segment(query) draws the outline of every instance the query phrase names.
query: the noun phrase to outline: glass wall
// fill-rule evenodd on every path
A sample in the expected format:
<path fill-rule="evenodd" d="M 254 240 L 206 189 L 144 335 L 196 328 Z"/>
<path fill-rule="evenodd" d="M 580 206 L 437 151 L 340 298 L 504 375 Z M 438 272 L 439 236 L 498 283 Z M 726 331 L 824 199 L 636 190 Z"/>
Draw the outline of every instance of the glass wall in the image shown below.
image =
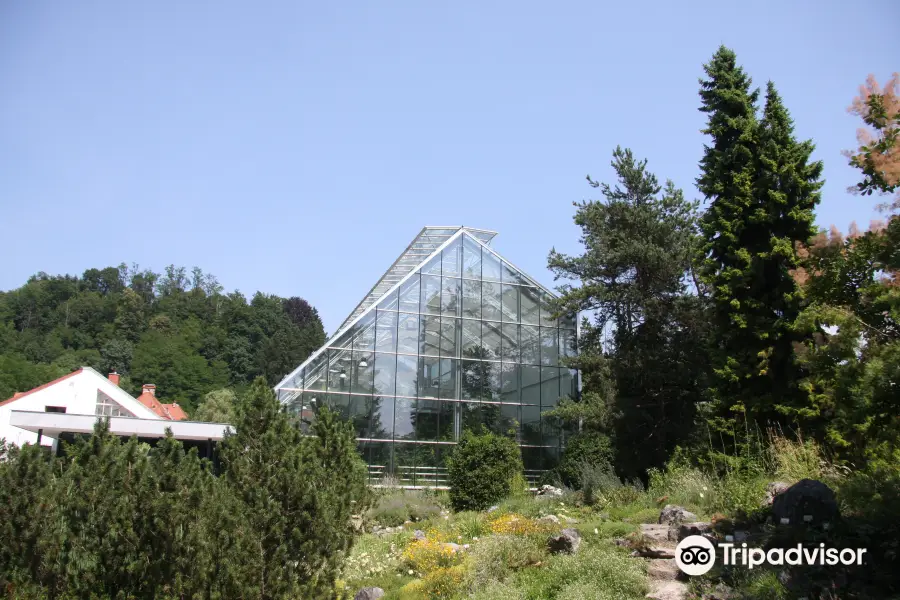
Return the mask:
<path fill-rule="evenodd" d="M 521 447 L 527 476 L 534 481 L 542 471 L 556 466 L 564 440 L 555 421 L 542 415 L 558 405 L 560 398 L 577 395 L 577 374 L 563 366 L 560 358 L 575 355 L 575 317 L 553 318 L 548 305 L 549 296 L 510 265 L 464 233 L 349 328 L 278 390 L 299 415 L 313 415 L 322 405 L 332 407 L 355 425 L 361 452 L 374 476 L 391 474 L 407 485 L 440 485 L 446 483 L 445 459 L 464 430 L 481 427 L 516 438 Z"/>

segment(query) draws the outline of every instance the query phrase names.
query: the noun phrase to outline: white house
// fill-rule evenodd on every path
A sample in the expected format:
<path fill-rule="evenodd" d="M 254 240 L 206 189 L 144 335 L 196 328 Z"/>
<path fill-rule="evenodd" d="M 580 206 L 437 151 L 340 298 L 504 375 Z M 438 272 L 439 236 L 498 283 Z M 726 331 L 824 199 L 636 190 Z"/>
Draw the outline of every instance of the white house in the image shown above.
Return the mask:
<path fill-rule="evenodd" d="M 67 375 L 26 392 L 18 392 L 10 399 L 0 402 L 0 438 L 5 438 L 7 442 L 21 446 L 26 443 L 36 443 L 40 437 L 40 445 L 55 447 L 57 439 L 33 428 L 25 429 L 11 424 L 12 413 L 49 413 L 73 415 L 88 415 L 94 417 L 92 421 L 96 420 L 96 416 L 125 417 L 154 420 L 170 420 L 156 412 L 154 405 L 148 406 L 133 397 L 118 386 L 118 375 L 112 373 L 108 379 L 90 367 L 83 367 Z"/>

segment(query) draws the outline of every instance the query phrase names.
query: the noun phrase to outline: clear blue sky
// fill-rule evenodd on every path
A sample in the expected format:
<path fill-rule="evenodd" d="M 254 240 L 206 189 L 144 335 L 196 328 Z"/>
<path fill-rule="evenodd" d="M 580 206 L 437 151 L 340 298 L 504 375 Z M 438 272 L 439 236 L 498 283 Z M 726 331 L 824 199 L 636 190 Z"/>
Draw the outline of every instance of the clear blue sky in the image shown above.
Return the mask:
<path fill-rule="evenodd" d="M 703 140 L 696 88 L 702 65 L 722 42 L 733 49 L 758 86 L 774 79 L 793 115 L 799 135 L 814 138 L 827 180 L 818 224 L 869 223 L 873 201 L 846 194 L 856 175 L 839 152 L 853 145 L 857 121 L 844 110 L 869 72 L 883 80 L 900 67 L 900 2 L 885 1 L 729 2 L 231 2 L 6 0 L 0 3 L 0 228 L 0 290 L 18 287 L 34 272 L 81 274 L 85 269 L 135 262 L 158 271 L 170 262 L 214 273 L 227 289 L 303 296 L 316 306 L 332 332 L 422 226 L 460 224 L 499 230 L 493 246 L 543 283 L 554 284 L 545 264 L 551 246 L 570 252 L 578 249 L 571 202 L 596 196 L 584 176 L 609 180 L 609 154 L 617 144 L 632 147 L 661 179 L 671 178 L 692 197 Z"/>

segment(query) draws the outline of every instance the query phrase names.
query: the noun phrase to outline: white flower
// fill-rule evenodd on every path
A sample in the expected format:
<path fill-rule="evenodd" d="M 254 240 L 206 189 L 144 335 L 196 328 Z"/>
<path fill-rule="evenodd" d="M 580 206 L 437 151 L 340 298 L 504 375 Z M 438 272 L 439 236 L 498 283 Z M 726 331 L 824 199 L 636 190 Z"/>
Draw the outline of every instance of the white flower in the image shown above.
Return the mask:
<path fill-rule="evenodd" d="M 479 538 L 476 535 L 474 538 L 473 536 L 473 541 L 478 541 Z"/>
<path fill-rule="evenodd" d="M 414 573 L 414 571 L 410 569 L 409 571 L 408 569 L 408 575 L 413 575 Z"/>
<path fill-rule="evenodd" d="M 704 498 L 704 494 L 702 493 L 699 494 L 701 498 Z"/>
<path fill-rule="evenodd" d="M 595 528 L 594 531 L 595 534 L 599 534 L 598 528 Z"/>

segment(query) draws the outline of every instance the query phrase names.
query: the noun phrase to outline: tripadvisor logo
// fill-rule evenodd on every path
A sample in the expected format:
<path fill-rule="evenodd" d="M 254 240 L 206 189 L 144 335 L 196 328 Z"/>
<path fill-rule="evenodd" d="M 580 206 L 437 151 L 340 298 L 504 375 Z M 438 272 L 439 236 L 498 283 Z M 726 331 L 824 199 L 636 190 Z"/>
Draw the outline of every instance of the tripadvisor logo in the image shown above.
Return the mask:
<path fill-rule="evenodd" d="M 805 547 L 801 544 L 787 549 L 773 548 L 767 551 L 760 548 L 750 548 L 745 542 L 738 546 L 733 543 L 720 543 L 717 548 L 722 550 L 723 565 L 742 565 L 750 569 L 765 564 L 776 566 L 789 565 L 793 566 L 810 565 L 828 566 L 845 565 L 863 565 L 863 556 L 868 549 L 836 548 L 827 548 L 823 542 L 816 547 Z M 685 574 L 694 576 L 706 574 L 714 565 L 716 560 L 716 546 L 706 537 L 695 535 L 684 538 L 677 546 L 675 552 L 675 563 Z"/>

